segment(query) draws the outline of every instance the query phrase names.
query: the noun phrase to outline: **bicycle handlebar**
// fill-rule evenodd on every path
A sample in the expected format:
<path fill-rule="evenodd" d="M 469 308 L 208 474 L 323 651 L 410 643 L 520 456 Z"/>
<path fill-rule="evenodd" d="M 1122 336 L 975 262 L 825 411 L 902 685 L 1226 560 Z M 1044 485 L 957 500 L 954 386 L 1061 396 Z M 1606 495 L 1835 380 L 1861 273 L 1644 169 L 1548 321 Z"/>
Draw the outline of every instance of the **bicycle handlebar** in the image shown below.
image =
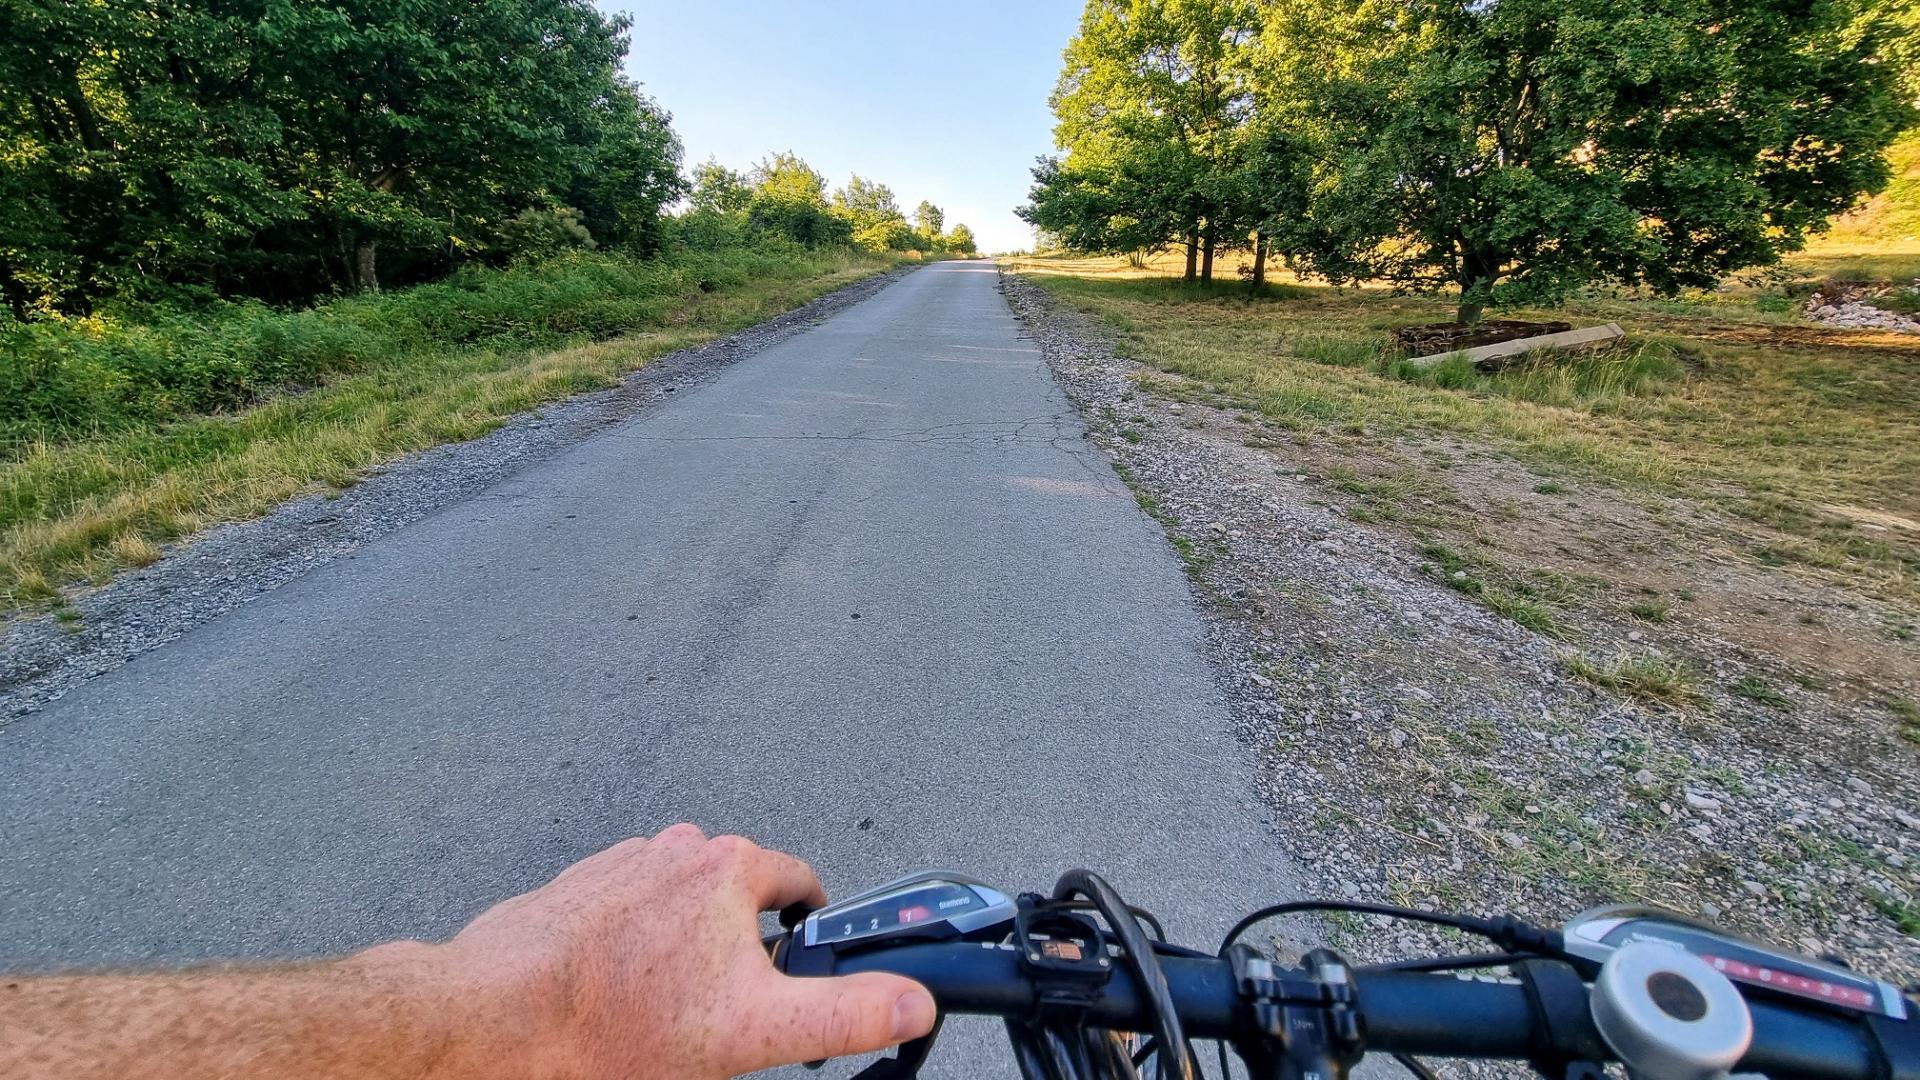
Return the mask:
<path fill-rule="evenodd" d="M 1549 1016 L 1518 981 L 1427 973 L 1355 970 L 1352 974 L 1367 1050 L 1469 1058 L 1572 1059 L 1600 1043 L 1581 992 L 1577 1008 L 1563 1007 Z M 1883 1068 L 1875 1041 L 1888 1038 L 1856 1017 L 1750 1000 L 1754 1031 L 1751 1046 L 1735 1071 L 1764 1073 L 1779 1080 L 1906 1080 L 1920 1075 L 1920 1041 L 1907 1022 L 1896 1025 L 1902 1046 L 1883 1048 L 1892 1068 Z M 910 943 L 846 956 L 836 964 L 835 974 L 880 971 L 903 975 L 927 985 L 943 1012 L 1022 1018 L 1034 1015 L 1039 997 L 1015 950 L 999 943 Z M 1253 1031 L 1251 1012 L 1238 993 L 1232 967 L 1225 959 L 1163 956 L 1159 960 L 1188 1037 L 1233 1040 Z M 1084 1015 L 1086 1025 L 1129 1031 L 1152 1030 L 1153 1014 L 1133 974 L 1117 969 Z M 1545 1045 L 1550 1033 L 1560 1033 L 1561 1046 Z"/>

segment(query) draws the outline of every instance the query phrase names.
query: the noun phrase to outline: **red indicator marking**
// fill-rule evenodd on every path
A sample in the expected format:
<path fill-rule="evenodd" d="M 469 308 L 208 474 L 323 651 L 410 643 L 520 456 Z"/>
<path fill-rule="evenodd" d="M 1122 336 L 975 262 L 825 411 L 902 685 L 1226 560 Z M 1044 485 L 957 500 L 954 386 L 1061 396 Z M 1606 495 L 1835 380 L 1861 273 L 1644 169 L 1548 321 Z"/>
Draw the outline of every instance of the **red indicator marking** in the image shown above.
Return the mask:
<path fill-rule="evenodd" d="M 1875 1010 L 1878 1003 L 1873 995 L 1855 988 L 1748 964 L 1740 961 L 1712 956 L 1701 957 L 1731 979 L 1774 988 L 1812 998 L 1834 1002 L 1854 1009 Z"/>
<path fill-rule="evenodd" d="M 898 912 L 898 922 L 903 925 L 926 920 L 931 918 L 933 914 L 930 908 L 923 905 L 917 905 L 902 909 Z"/>

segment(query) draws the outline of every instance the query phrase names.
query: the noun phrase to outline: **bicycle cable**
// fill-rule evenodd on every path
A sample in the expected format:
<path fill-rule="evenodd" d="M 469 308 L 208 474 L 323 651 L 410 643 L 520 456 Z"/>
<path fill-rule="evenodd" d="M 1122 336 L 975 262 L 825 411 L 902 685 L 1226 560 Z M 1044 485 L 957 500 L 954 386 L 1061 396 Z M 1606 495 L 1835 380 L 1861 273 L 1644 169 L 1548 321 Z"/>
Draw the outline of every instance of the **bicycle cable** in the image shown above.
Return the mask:
<path fill-rule="evenodd" d="M 1071 901 L 1076 893 L 1090 899 L 1123 949 L 1125 959 L 1138 979 L 1154 1014 L 1156 1032 L 1161 1044 L 1158 1073 L 1162 1080 L 1197 1080 L 1188 1043 L 1157 954 L 1141 923 L 1111 885 L 1094 873 L 1083 869 L 1073 869 L 1063 874 L 1055 886 L 1054 900 Z"/>
<path fill-rule="evenodd" d="M 1294 901 L 1263 907 L 1243 918 L 1227 933 L 1216 954 L 1223 956 L 1245 931 L 1261 921 L 1283 915 L 1314 911 L 1341 911 L 1382 916 L 1448 927 L 1491 940 L 1508 953 L 1534 953 L 1552 956 L 1564 956 L 1564 939 L 1558 931 L 1542 928 L 1510 915 L 1489 919 L 1453 915 L 1389 905 L 1355 901 Z"/>

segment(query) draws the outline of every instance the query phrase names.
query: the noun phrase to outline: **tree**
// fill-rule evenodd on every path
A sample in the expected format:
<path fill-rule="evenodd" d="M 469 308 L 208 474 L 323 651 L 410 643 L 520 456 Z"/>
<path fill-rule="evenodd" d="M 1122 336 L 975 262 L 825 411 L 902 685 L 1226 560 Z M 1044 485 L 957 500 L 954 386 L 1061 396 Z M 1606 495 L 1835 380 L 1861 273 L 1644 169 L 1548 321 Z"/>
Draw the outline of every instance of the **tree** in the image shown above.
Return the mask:
<path fill-rule="evenodd" d="M 1145 154 L 1127 162 L 1095 160 L 1095 153 L 1084 149 L 1069 158 L 1042 157 L 1034 168 L 1028 203 L 1016 212 L 1048 237 L 1050 243 L 1075 251 L 1114 253 L 1164 250 L 1171 239 L 1187 236 L 1188 219 L 1183 210 L 1185 199 L 1170 194 L 1190 181 L 1179 165 L 1160 172 L 1151 167 L 1165 158 Z"/>
<path fill-rule="evenodd" d="M 827 199 L 825 178 L 794 153 L 776 153 L 757 163 L 750 176 L 754 189 L 748 209 L 749 224 L 756 230 L 773 233 L 810 247 L 816 247 L 848 242 L 850 232 L 847 221 L 832 213 Z"/>
<path fill-rule="evenodd" d="M 607 133 L 636 102 L 607 103 L 616 86 L 612 73 L 625 50 L 625 20 L 605 17 L 584 0 L 383 0 L 345 7 L 271 0 L 257 26 L 261 93 L 272 101 L 287 130 L 283 159 L 302 190 L 315 193 L 308 212 L 347 257 L 353 284 L 360 289 L 378 289 L 377 246 L 388 241 L 416 250 L 462 236 L 460 229 L 484 228 L 518 203 L 531 203 L 544 191 L 563 189 L 595 148 L 581 133 Z"/>
<path fill-rule="evenodd" d="M 1880 58 L 1894 68 L 1903 100 L 1910 105 L 1920 106 L 1920 6 L 1909 0 L 1867 0 L 1860 21 L 1860 30 Z"/>
<path fill-rule="evenodd" d="M 693 171 L 689 196 L 691 205 L 697 210 L 724 214 L 743 213 L 747 210 L 755 194 L 754 189 L 746 175 L 727 168 L 714 159 L 710 158 Z"/>
<path fill-rule="evenodd" d="M 172 0 L 165 4 L 12 0 L 0 8 L 0 288 L 16 315 L 87 310 L 98 298 L 221 293 L 300 301 L 339 286 L 376 289 L 384 278 L 416 279 L 443 272 L 459 259 L 484 252 L 506 222 L 525 210 L 572 206 L 599 239 L 645 252 L 657 246 L 659 208 L 679 196 L 679 147 L 665 113 L 618 75 L 627 23 L 601 15 L 588 0 L 376 0 L 338 6 L 281 0 Z"/>
<path fill-rule="evenodd" d="M 833 193 L 834 211 L 848 222 L 853 241 L 860 246 L 876 251 L 905 250 L 913 246 L 914 234 L 900 210 L 893 192 L 884 184 L 867 180 L 856 174 L 851 176 L 847 185 Z"/>
<path fill-rule="evenodd" d="M 1224 170 L 1215 186 L 1218 205 L 1231 209 L 1236 223 L 1253 234 L 1251 285 L 1256 291 L 1265 285 L 1267 264 L 1272 251 L 1291 253 L 1314 244 L 1311 228 L 1311 156 L 1303 140 L 1276 119 L 1255 119 L 1237 132 Z"/>
<path fill-rule="evenodd" d="M 1065 55 L 1065 66 L 1051 101 L 1058 122 L 1054 137 L 1067 158 L 1041 160 L 1026 220 L 1096 250 L 1162 249 L 1173 239 L 1186 242 L 1189 279 L 1209 279 L 1216 247 L 1244 244 L 1242 209 L 1225 201 L 1233 186 L 1226 182 L 1237 131 L 1251 113 L 1244 54 L 1258 31 L 1258 10 L 1250 0 L 1090 0 Z"/>
<path fill-rule="evenodd" d="M 300 217 L 303 199 L 271 175 L 271 156 L 284 132 L 250 70 L 254 19 L 240 14 L 217 14 L 206 4 L 176 4 L 163 19 L 137 4 L 68 4 L 57 0 L 11 0 L 0 8 L 0 178 L 0 286 L 16 316 L 58 311 L 86 312 L 98 298 L 145 284 L 151 290 L 176 282 L 241 280 L 273 269 L 244 247 L 250 237 Z"/>
<path fill-rule="evenodd" d="M 1376 278 L 1421 291 L 1451 284 L 1461 291 L 1459 319 L 1473 322 L 1490 302 L 1556 300 L 1592 280 L 1642 284 L 1663 292 L 1711 284 L 1733 269 L 1771 263 L 1887 177 L 1882 152 L 1908 117 L 1893 88 L 1893 73 L 1849 27 L 1848 7 L 1800 0 L 1499 0 L 1495 4 L 1385 3 L 1380 0 L 1276 0 L 1264 37 L 1262 73 L 1285 84 L 1264 88 L 1313 149 L 1314 197 L 1298 255 L 1306 267 L 1336 281 Z"/>
<path fill-rule="evenodd" d="M 949 249 L 957 254 L 971 256 L 977 253 L 977 244 L 973 234 L 969 227 L 963 223 L 957 223 L 945 239 Z"/>
<path fill-rule="evenodd" d="M 914 212 L 914 222 L 917 230 L 932 246 L 937 247 L 942 244 L 944 235 L 944 212 L 929 201 L 923 199 Z"/>
<path fill-rule="evenodd" d="M 610 77 L 587 115 L 590 124 L 568 138 L 585 150 L 575 159 L 567 188 L 567 201 L 581 213 L 583 225 L 601 242 L 642 255 L 656 254 L 662 246 L 662 209 L 688 191 L 679 170 L 683 150 L 667 113 L 626 79 L 608 71 Z"/>

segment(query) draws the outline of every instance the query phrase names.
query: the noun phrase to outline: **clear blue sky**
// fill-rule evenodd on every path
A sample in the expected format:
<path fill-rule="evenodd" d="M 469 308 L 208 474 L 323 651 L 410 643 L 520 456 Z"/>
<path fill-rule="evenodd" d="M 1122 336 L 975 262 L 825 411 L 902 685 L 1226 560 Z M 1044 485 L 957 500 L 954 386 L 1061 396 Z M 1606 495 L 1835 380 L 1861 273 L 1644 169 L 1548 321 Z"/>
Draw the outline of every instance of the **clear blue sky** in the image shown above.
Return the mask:
<path fill-rule="evenodd" d="M 1031 231 L 1011 211 L 1025 199 L 1033 158 L 1052 149 L 1052 118 L 1045 102 L 1060 69 L 1060 53 L 1077 26 L 1081 0 L 989 0 L 803 3 L 768 0 L 601 0 L 603 9 L 633 16 L 628 72 L 671 113 L 691 165 L 712 156 L 738 169 L 773 151 L 792 149 L 839 187 L 854 172 L 890 185 L 906 213 L 925 198 L 944 208 L 948 225 L 968 223 L 985 251 L 1030 247 Z"/>

